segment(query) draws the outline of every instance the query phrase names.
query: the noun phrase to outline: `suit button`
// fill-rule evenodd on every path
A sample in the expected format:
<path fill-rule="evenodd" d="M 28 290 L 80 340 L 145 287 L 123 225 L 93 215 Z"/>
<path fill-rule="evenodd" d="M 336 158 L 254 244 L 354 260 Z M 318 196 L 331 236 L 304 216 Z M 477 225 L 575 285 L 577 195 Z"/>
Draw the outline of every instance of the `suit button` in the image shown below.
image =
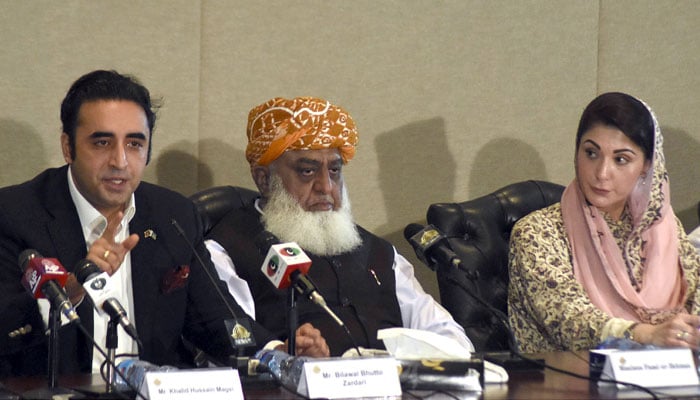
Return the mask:
<path fill-rule="evenodd" d="M 21 335 L 24 335 L 31 332 L 32 330 L 32 326 L 28 324 L 24 326 L 12 331 L 8 333 L 9 338 L 14 338 Z"/>

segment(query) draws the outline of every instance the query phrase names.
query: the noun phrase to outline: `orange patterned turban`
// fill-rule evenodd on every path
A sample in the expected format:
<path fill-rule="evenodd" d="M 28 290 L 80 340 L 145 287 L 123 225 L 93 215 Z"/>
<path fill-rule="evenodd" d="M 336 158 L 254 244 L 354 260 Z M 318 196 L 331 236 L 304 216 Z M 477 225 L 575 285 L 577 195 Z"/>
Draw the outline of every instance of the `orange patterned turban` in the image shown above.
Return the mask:
<path fill-rule="evenodd" d="M 310 150 L 332 148 L 338 148 L 344 164 L 353 158 L 358 137 L 354 121 L 347 111 L 320 98 L 308 97 L 299 97 L 292 99 L 274 98 L 252 109 L 249 114 L 247 130 L 248 144 L 246 151 L 246 158 L 251 165 L 267 166 L 279 157 L 287 150 Z"/>

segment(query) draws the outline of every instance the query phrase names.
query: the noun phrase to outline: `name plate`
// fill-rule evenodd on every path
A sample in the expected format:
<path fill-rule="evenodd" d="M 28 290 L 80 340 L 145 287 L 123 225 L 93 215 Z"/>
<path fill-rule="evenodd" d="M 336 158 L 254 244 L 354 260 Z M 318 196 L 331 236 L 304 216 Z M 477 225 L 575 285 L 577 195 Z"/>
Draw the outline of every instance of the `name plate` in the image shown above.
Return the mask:
<path fill-rule="evenodd" d="M 238 371 L 230 368 L 213 368 L 207 369 L 181 370 L 161 372 L 155 371 L 146 373 L 144 381 L 140 390 L 141 394 L 147 394 L 146 398 L 153 400 L 201 399 L 214 400 L 243 400 L 244 398 Z"/>
<path fill-rule="evenodd" d="M 368 397 L 400 398 L 402 393 L 399 381 L 399 364 L 394 358 L 388 357 L 374 358 L 341 359 L 337 358 L 313 361 L 307 361 L 304 366 L 297 392 L 309 398 L 325 398 L 332 399 L 345 398 Z"/>
<path fill-rule="evenodd" d="M 666 387 L 699 385 L 699 380 L 691 350 L 686 348 L 680 349 L 631 350 L 627 351 L 613 350 L 590 350 L 591 365 L 604 365 L 600 378 L 636 384 L 645 387 Z M 611 383 L 599 382 L 599 385 L 610 385 Z M 618 385 L 619 389 L 627 386 Z M 591 376 L 595 375 L 593 370 Z"/>

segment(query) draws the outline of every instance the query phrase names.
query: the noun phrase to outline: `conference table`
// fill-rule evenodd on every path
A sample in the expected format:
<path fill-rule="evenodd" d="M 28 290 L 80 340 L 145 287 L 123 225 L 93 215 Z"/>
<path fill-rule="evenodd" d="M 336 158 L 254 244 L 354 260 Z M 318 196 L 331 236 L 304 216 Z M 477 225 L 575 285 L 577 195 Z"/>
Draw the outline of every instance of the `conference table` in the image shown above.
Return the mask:
<path fill-rule="evenodd" d="M 618 389 L 614 386 L 601 387 L 587 380 L 577 378 L 547 369 L 543 370 L 511 370 L 509 382 L 501 384 L 486 384 L 482 393 L 478 394 L 471 392 L 452 392 L 448 394 L 429 391 L 404 391 L 403 399 L 475 399 L 498 400 L 505 399 L 562 400 L 601 399 L 649 399 L 653 396 L 641 391 L 630 389 Z M 532 357 L 543 359 L 549 365 L 581 375 L 588 376 L 588 352 L 557 352 L 537 354 Z M 282 388 L 270 385 L 246 384 L 242 388 L 246 399 L 255 400 L 284 399 L 297 399 L 302 398 Z M 9 378 L 2 381 L 5 387 L 17 393 L 45 386 L 47 381 L 39 376 L 30 378 Z M 654 391 L 658 398 L 700 398 L 700 386 L 677 388 L 663 388 Z M 99 377 L 95 375 L 60 376 L 58 385 L 66 387 L 93 385 L 103 385 Z"/>

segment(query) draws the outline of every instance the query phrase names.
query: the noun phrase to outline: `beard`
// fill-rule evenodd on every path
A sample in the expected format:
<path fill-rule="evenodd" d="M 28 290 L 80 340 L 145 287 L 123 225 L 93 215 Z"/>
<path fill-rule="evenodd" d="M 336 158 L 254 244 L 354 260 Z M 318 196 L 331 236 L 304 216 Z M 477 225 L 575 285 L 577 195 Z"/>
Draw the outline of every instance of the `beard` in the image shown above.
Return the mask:
<path fill-rule="evenodd" d="M 285 190 L 280 177 L 273 173 L 270 178 L 270 195 L 265 206 L 261 219 L 265 229 L 273 234 L 283 242 L 295 242 L 304 249 L 319 256 L 333 256 L 348 252 L 358 247 L 362 241 L 352 217 L 351 208 L 345 185 L 341 188 L 341 209 L 332 211 L 305 211 L 298 202 Z"/>

